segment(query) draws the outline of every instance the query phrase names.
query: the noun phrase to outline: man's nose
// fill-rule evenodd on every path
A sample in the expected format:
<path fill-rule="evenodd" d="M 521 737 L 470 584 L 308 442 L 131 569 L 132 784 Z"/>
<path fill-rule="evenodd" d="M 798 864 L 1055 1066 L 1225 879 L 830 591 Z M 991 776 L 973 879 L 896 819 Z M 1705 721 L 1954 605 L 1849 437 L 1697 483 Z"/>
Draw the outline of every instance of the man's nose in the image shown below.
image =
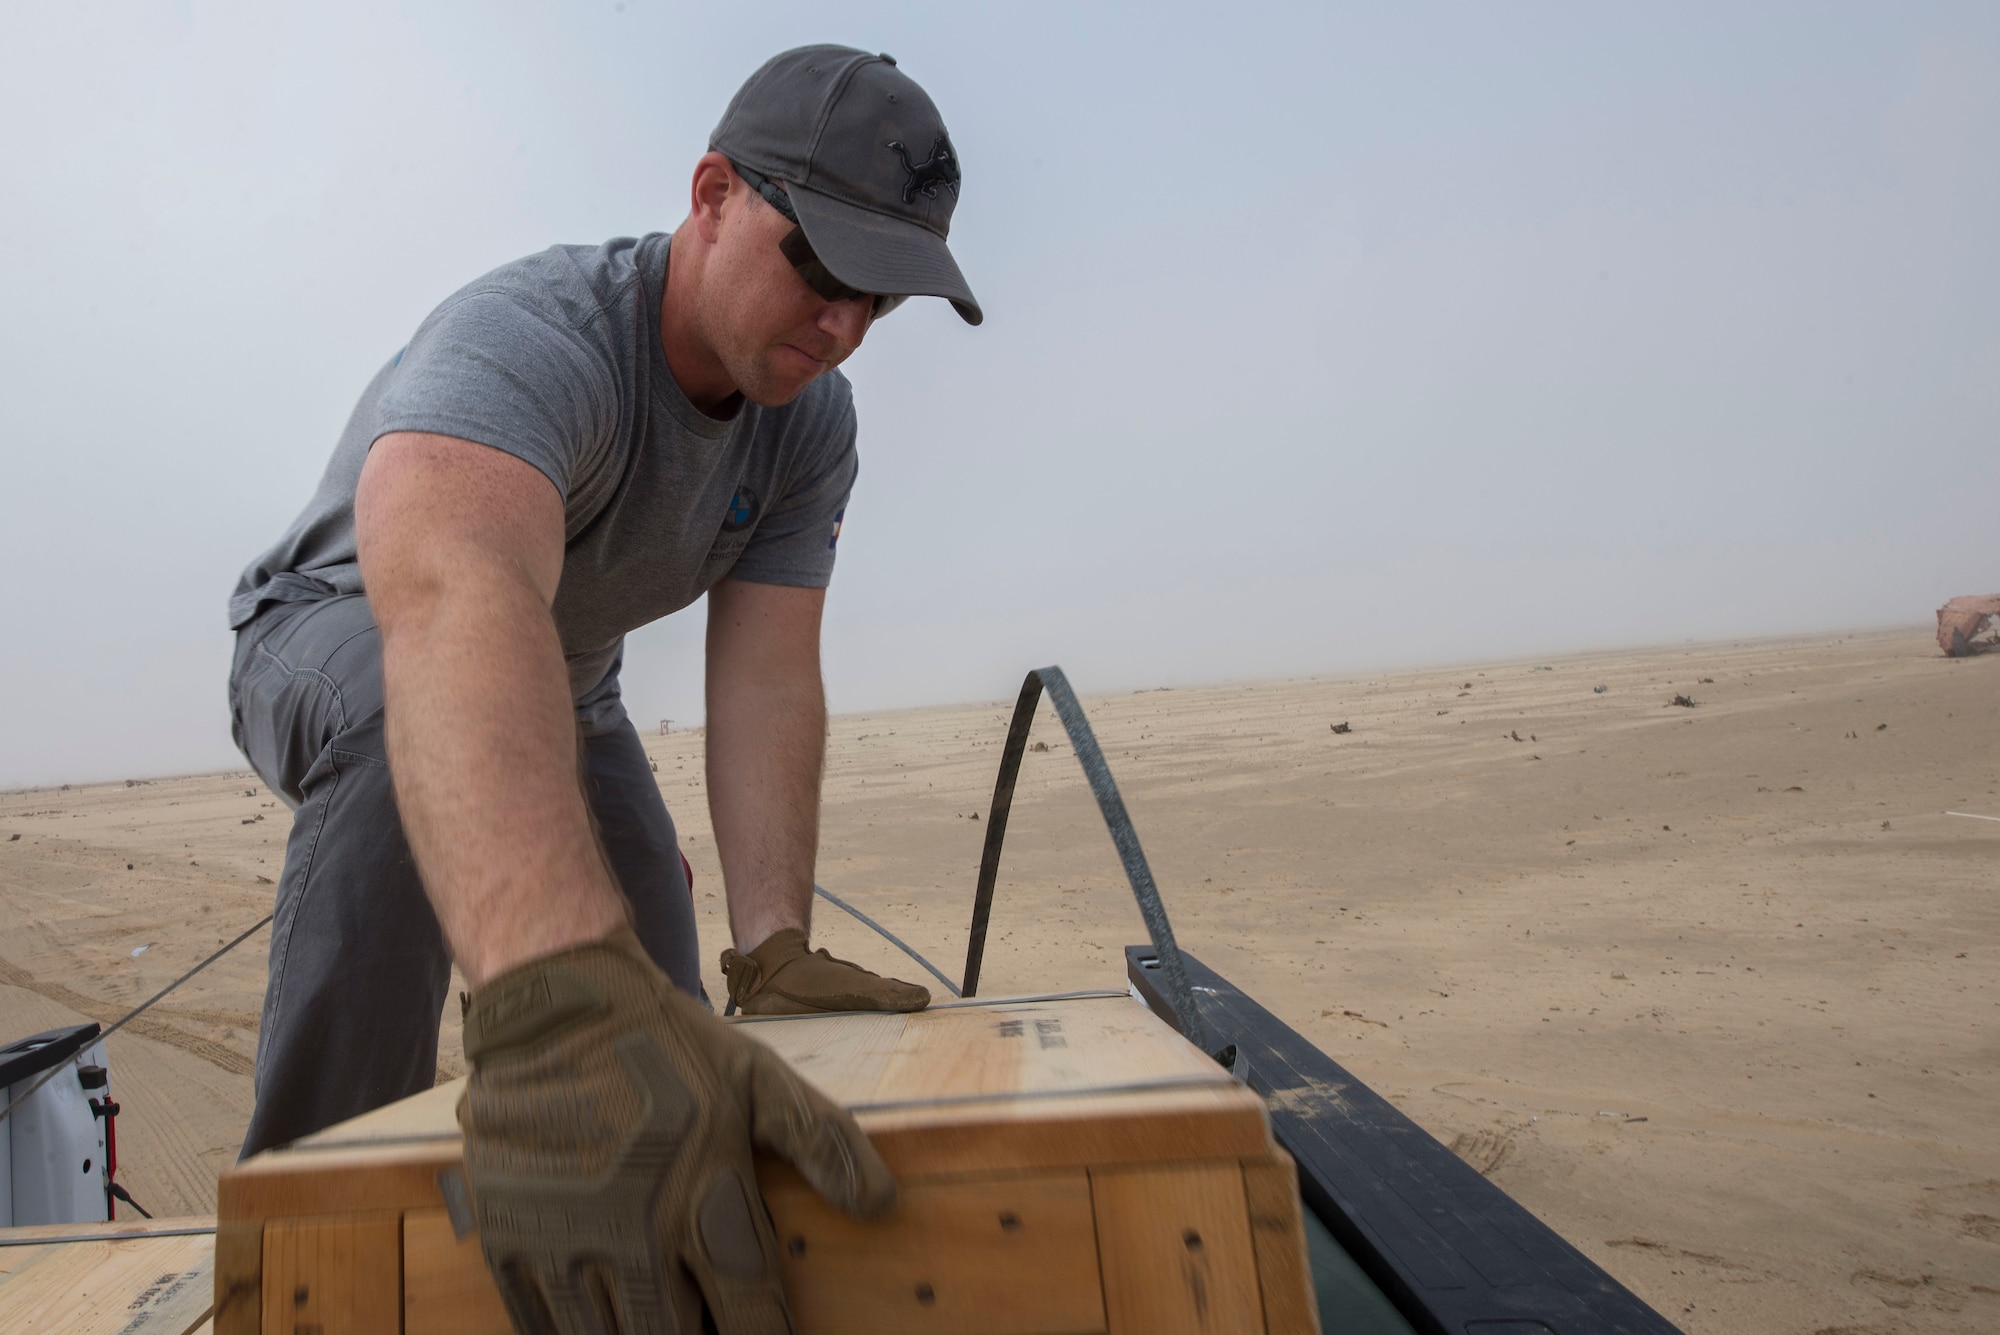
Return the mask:
<path fill-rule="evenodd" d="M 818 325 L 828 336 L 838 341 L 844 355 L 859 348 L 871 322 L 873 297 L 861 297 L 848 300 L 827 303 L 820 314 Z"/>

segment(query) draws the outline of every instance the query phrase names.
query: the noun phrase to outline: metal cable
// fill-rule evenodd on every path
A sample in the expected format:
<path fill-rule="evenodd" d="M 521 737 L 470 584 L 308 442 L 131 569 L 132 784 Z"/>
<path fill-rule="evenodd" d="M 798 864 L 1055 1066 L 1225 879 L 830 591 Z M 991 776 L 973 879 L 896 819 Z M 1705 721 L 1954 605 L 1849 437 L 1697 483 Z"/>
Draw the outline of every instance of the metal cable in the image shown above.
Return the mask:
<path fill-rule="evenodd" d="M 956 997 L 960 995 L 959 988 L 931 962 L 877 921 L 816 883 L 812 888 L 816 894 L 862 922 L 922 966 Z M 732 996 L 726 1003 L 723 1013 L 725 1018 L 738 1014 L 735 1000 Z"/>
<path fill-rule="evenodd" d="M 960 988 L 927 959 L 881 924 L 823 887 L 815 884 L 813 888 L 816 894 L 867 925 L 918 963 L 935 977 L 955 997 L 962 996 Z"/>
<path fill-rule="evenodd" d="M 259 921 L 101 1032 L 92 1043 L 106 1039 L 273 920 L 275 914 L 269 914 Z M 31 1096 L 65 1067 L 67 1063 L 59 1062 L 35 1080 L 27 1090 L 12 1100 L 0 1114 L 0 1121 L 4 1121 Z"/>

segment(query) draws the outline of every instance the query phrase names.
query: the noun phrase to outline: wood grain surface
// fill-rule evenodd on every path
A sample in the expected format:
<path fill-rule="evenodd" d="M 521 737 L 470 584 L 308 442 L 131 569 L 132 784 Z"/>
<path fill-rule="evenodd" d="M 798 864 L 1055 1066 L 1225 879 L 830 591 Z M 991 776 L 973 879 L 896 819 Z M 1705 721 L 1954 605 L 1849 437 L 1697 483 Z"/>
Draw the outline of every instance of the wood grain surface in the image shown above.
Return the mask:
<path fill-rule="evenodd" d="M 1272 1335 L 1317 1335 L 1321 1328 L 1303 1224 L 1297 1170 L 1289 1155 L 1278 1149 L 1267 1161 L 1247 1161 L 1242 1165 L 1246 1203 L 1267 1330 Z"/>
<path fill-rule="evenodd" d="M 871 1224 L 852 1220 L 825 1203 L 793 1171 L 773 1165 L 760 1173 L 760 1184 L 776 1228 L 787 1288 L 800 1335 L 870 1335 L 885 1331 L 948 1335 L 1081 1335 L 1105 1330 L 1089 1179 L 1082 1171 L 970 1181 L 923 1181 L 904 1184 L 893 1216 Z"/>
<path fill-rule="evenodd" d="M 263 1233 L 262 1335 L 328 1335 L 399 1330 L 402 1316 L 401 1215 L 395 1211 L 368 1214 L 267 1221 Z"/>
<path fill-rule="evenodd" d="M 1091 1180 L 1110 1335 L 1248 1335 L 1265 1330 L 1239 1162 L 1225 1162 L 1092 1172 Z"/>
<path fill-rule="evenodd" d="M 498 1291 L 486 1265 L 476 1232 L 457 1237 L 445 1209 L 408 1210 L 403 1226 L 404 1330 L 411 1335 L 512 1335 L 512 1327 Z"/>
<path fill-rule="evenodd" d="M 0 1289 L 0 1332 L 18 1333 L 62 1332 L 66 1335 L 186 1335 L 206 1325 L 212 1302 L 214 1237 L 209 1233 L 175 1233 L 177 1229 L 213 1227 L 212 1218 L 154 1220 L 141 1225 L 87 1224 L 0 1230 Z"/>

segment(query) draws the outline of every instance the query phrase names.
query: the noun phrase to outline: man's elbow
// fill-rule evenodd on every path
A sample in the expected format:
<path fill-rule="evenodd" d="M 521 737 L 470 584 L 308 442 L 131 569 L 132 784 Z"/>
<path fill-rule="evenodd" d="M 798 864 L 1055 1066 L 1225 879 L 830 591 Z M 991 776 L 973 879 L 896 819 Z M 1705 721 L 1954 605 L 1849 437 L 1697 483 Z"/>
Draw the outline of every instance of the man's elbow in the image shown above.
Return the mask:
<path fill-rule="evenodd" d="M 390 436 L 379 443 L 364 466 L 356 489 L 355 518 L 359 565 L 377 622 L 386 636 L 408 624 L 429 625 L 456 610 L 488 606 L 514 615 L 525 609 L 549 610 L 562 566 L 562 509 L 546 480 L 524 464 L 483 447 L 439 438 Z"/>

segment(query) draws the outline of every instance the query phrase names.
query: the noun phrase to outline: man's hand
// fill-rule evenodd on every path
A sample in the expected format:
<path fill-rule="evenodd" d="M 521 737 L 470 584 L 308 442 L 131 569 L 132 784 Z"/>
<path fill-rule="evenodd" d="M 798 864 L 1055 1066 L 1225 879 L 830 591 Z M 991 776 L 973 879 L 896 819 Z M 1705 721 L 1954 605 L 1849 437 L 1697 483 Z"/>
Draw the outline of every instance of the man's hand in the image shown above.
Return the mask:
<path fill-rule="evenodd" d="M 465 1162 L 484 1249 L 516 1328 L 528 1335 L 673 1335 L 699 1331 L 704 1301 L 720 1335 L 784 1335 L 790 1328 L 773 1229 L 755 1194 L 751 1141 L 784 1157 L 827 1199 L 855 1216 L 875 1217 L 894 1205 L 894 1179 L 851 1119 L 798 1079 L 773 1052 L 715 1019 L 667 983 L 626 928 L 605 940 L 509 970 L 473 994 L 464 1041 L 474 1068 L 458 1113 L 465 1135 Z"/>
<path fill-rule="evenodd" d="M 874 973 L 822 949 L 809 950 L 806 934 L 793 928 L 777 932 L 750 953 L 725 949 L 720 959 L 732 1003 L 746 1015 L 789 1015 L 844 1011 L 912 1012 L 926 1008 L 931 998 L 927 988 Z"/>

